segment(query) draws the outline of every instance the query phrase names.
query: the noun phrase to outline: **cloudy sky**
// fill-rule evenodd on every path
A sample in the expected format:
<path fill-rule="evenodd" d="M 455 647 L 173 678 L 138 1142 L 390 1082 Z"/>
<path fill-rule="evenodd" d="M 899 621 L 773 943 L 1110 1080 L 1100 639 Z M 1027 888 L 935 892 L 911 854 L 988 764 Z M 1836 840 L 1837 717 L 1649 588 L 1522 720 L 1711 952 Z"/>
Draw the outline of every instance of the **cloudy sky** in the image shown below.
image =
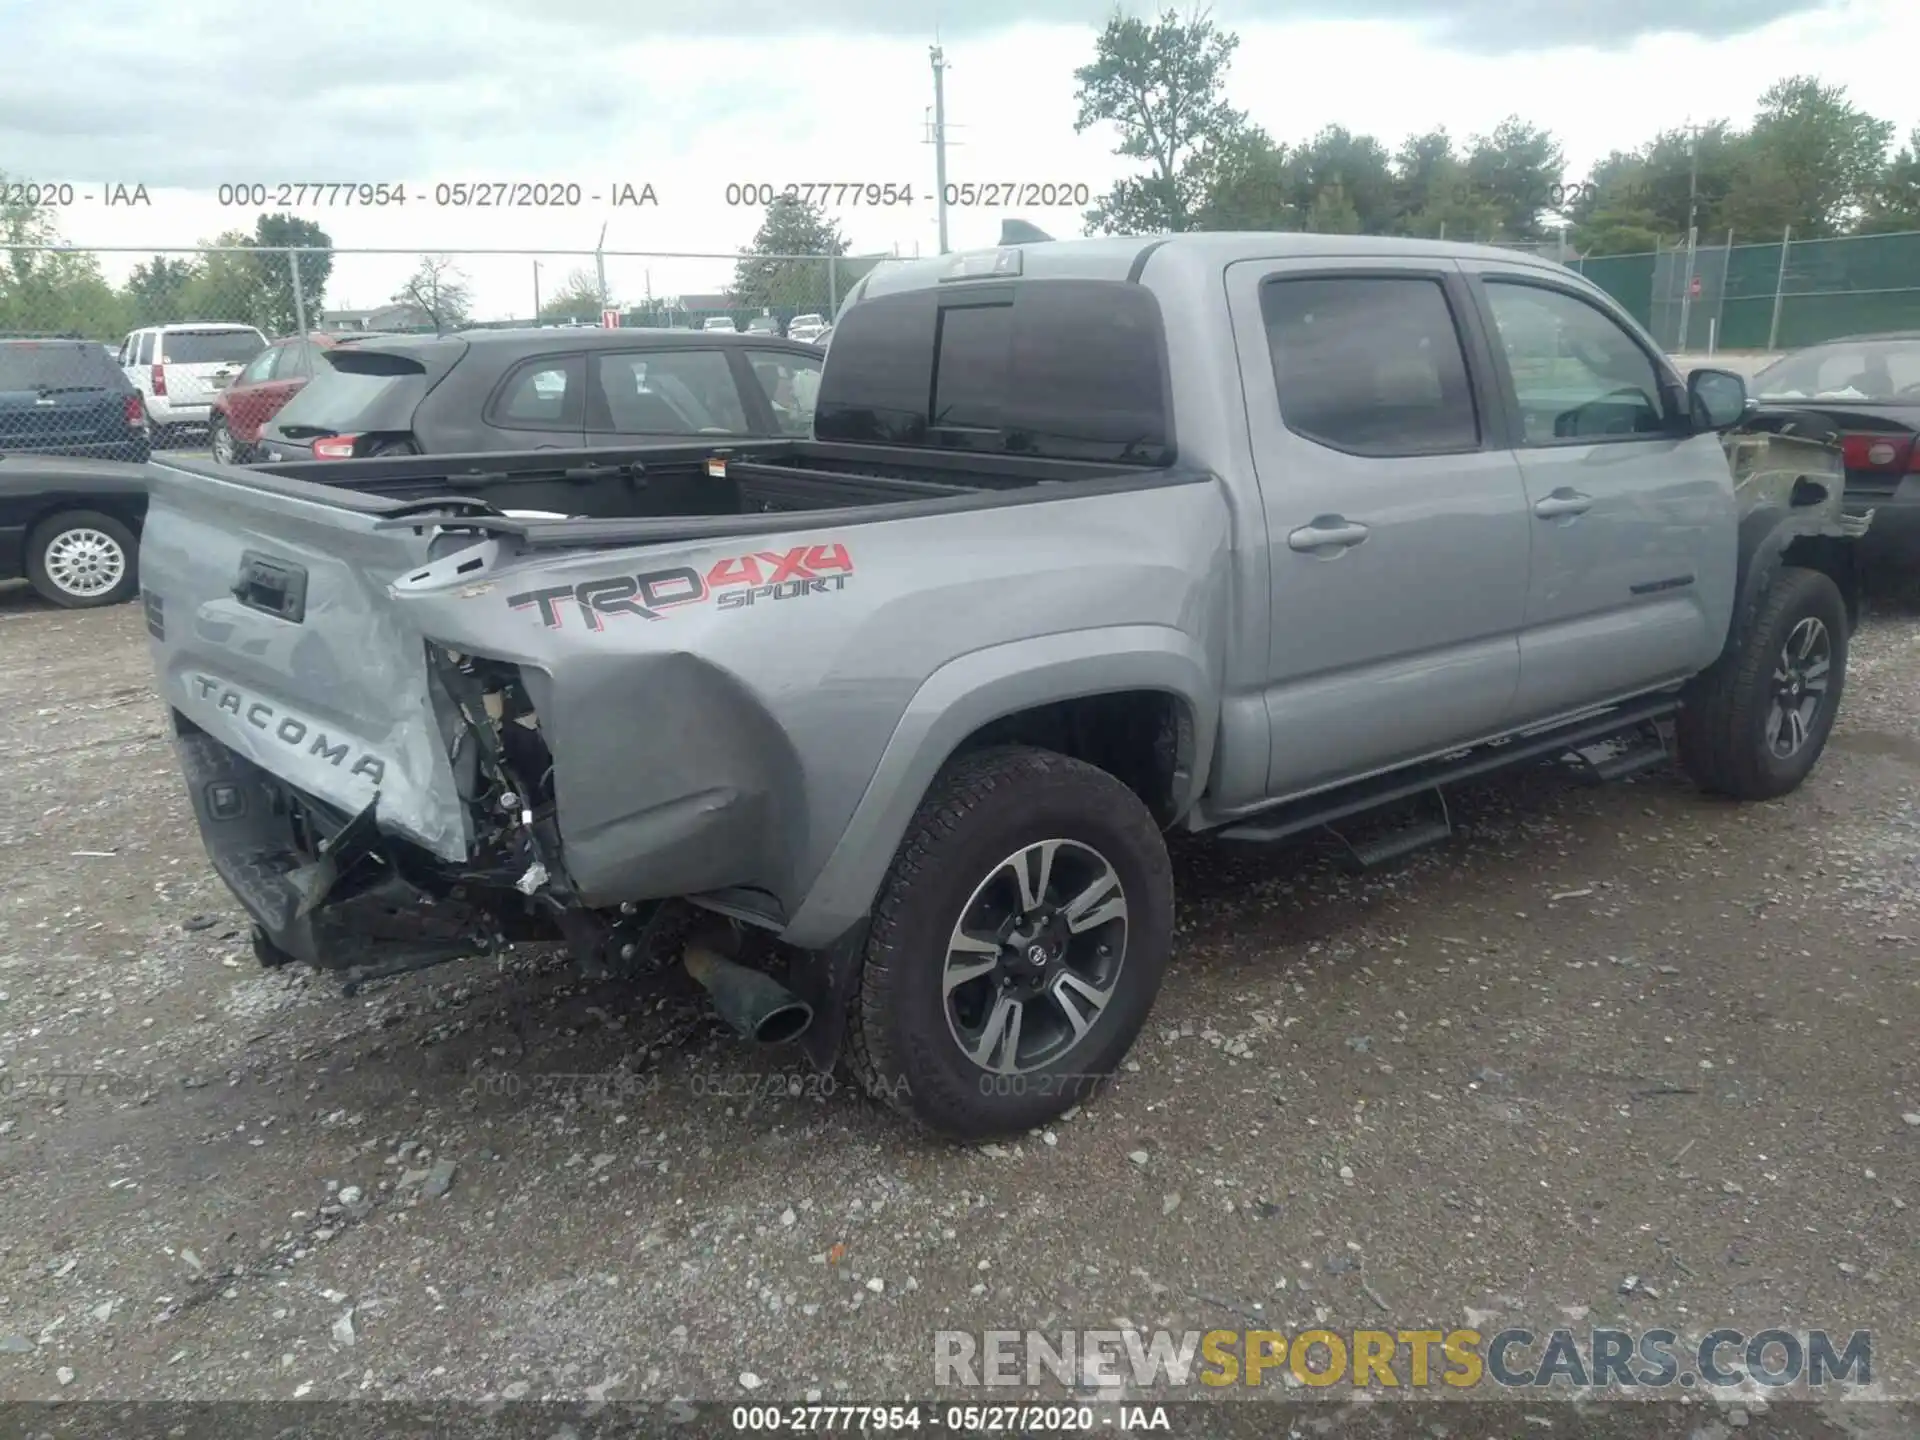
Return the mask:
<path fill-rule="evenodd" d="M 385 0 L 199 0 L 169 7 L 161 24 L 148 0 L 0 0 L 0 168 L 17 180 L 146 185 L 153 204 L 130 210 L 80 200 L 60 218 L 68 241 L 101 246 L 187 246 L 226 227 L 250 227 L 255 211 L 221 207 L 216 187 L 237 182 L 404 182 L 412 198 L 402 209 L 308 208 L 338 246 L 415 252 L 338 259 L 329 303 L 362 306 L 386 300 L 423 249 L 592 249 L 604 224 L 607 251 L 727 253 L 750 239 L 760 212 L 726 204 L 729 182 L 911 182 L 918 197 L 933 192 L 928 46 L 937 29 L 948 59 L 949 180 L 1083 182 L 1096 192 L 1122 172 L 1107 134 L 1074 135 L 1074 77 L 1111 5 L 1095 0 Z M 1279 139 L 1299 141 L 1329 122 L 1394 140 L 1440 123 L 1464 137 L 1517 112 L 1560 136 L 1576 176 L 1603 153 L 1692 118 L 1747 118 L 1764 88 L 1788 73 L 1816 72 L 1907 133 L 1920 123 L 1913 57 L 1920 56 L 1920 4 L 1897 0 L 1220 0 L 1213 14 L 1243 37 L 1229 86 L 1234 100 Z M 432 204 L 435 183 L 512 177 L 580 183 L 584 195 L 651 183 L 658 206 L 472 212 Z M 908 208 L 845 207 L 837 217 L 857 252 L 934 250 L 935 208 L 921 200 Z M 731 269 L 725 262 L 609 256 L 609 280 L 622 299 L 720 288 Z M 462 258 L 484 314 L 526 313 L 534 281 L 532 256 Z M 1001 213 L 961 209 L 949 218 L 955 247 L 992 243 Z M 1077 209 L 1020 212 L 1058 235 L 1078 233 Z M 577 261 L 551 255 L 540 272 L 549 294 Z M 137 256 L 108 259 L 116 275 Z"/>

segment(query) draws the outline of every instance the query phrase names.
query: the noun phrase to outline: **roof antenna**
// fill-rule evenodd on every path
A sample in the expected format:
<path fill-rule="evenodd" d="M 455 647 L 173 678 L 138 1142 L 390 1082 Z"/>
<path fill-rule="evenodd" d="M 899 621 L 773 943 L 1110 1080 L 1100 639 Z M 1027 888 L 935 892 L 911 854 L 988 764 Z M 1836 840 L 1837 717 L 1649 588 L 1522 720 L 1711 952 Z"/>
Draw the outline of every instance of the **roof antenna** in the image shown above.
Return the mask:
<path fill-rule="evenodd" d="M 1003 219 L 998 243 L 1002 246 L 1053 241 L 1053 237 L 1029 222 L 1013 218 Z"/>

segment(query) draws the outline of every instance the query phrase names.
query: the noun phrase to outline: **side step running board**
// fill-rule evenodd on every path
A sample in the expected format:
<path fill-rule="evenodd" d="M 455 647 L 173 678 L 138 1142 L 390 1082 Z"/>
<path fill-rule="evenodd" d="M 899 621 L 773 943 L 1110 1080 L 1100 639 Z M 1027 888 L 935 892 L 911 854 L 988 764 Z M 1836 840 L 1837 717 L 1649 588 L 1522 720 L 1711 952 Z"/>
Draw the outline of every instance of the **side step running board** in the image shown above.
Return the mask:
<path fill-rule="evenodd" d="M 1360 870 L 1372 870 L 1431 846 L 1440 844 L 1450 839 L 1453 833 L 1451 825 L 1444 819 L 1432 819 L 1414 823 L 1372 839 L 1347 843 L 1352 863 Z"/>
<path fill-rule="evenodd" d="M 1677 712 L 1678 698 L 1664 694 L 1617 706 L 1605 712 L 1383 774 L 1329 791 L 1281 804 L 1217 832 L 1220 839 L 1261 843 L 1278 841 L 1432 791 L 1490 775 L 1530 761 L 1548 759 L 1628 732 Z M 1400 843 L 1397 833 L 1374 844 Z M 1642 768 L 1650 768 L 1655 761 L 1648 759 Z"/>

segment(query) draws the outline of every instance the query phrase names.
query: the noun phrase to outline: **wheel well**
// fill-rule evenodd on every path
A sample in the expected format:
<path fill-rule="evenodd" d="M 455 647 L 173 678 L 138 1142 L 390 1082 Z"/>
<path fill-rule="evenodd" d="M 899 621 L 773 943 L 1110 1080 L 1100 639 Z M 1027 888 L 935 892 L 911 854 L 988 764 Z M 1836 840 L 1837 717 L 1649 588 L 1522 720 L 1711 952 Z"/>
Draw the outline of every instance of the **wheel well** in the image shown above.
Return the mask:
<path fill-rule="evenodd" d="M 135 504 L 127 503 L 126 497 L 116 496 L 93 497 L 66 495 L 49 501 L 34 514 L 23 530 L 24 542 L 30 545 L 43 525 L 60 515 L 88 511 L 104 514 L 127 526 L 138 541 L 141 533 L 145 507 L 144 496 Z"/>
<path fill-rule="evenodd" d="M 1187 796 L 1193 763 L 1194 741 L 1191 711 L 1181 697 L 1155 690 L 1132 690 L 1066 699 L 1015 712 L 980 726 L 955 749 L 955 757 L 994 745 L 1025 744 L 1071 756 L 1107 771 L 1135 792 L 1163 826 L 1172 824 Z"/>
<path fill-rule="evenodd" d="M 1862 580 L 1856 545 L 1844 538 L 1826 535 L 1802 535 L 1792 540 L 1782 551 L 1782 564 L 1819 571 L 1827 575 L 1838 587 L 1845 602 L 1850 629 L 1857 625 L 1860 617 Z"/>

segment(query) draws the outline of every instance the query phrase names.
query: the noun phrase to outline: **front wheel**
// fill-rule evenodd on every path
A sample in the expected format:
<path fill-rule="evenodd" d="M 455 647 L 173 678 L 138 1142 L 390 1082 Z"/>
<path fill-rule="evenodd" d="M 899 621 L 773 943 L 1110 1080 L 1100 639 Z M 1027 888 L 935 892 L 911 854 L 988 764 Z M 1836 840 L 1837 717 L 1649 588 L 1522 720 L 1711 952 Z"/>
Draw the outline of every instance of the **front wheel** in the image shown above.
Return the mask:
<path fill-rule="evenodd" d="M 1052 752 L 1009 746 L 977 753 L 951 766 L 923 800 L 881 889 L 848 1026 L 851 1066 L 866 1089 L 938 1132 L 963 1140 L 1018 1133 L 1057 1115 L 1095 1092 L 1130 1049 L 1160 988 L 1171 945 L 1174 888 L 1164 840 L 1148 808 L 1121 781 L 1093 766 Z"/>
<path fill-rule="evenodd" d="M 90 608 L 118 604 L 131 598 L 137 588 L 137 543 L 130 529 L 116 518 L 94 511 L 78 510 L 52 516 L 36 527 L 28 543 L 28 578 L 33 587 L 45 598 L 64 608 Z"/>
<path fill-rule="evenodd" d="M 1703 789 L 1742 800 L 1772 800 L 1797 789 L 1818 762 L 1836 718 L 1844 684 L 1848 644 L 1848 616 L 1843 596 L 1831 578 L 1817 570 L 1784 566 L 1761 601 L 1741 643 L 1695 681 L 1684 702 L 1678 725 L 1680 756 L 1685 769 Z"/>

